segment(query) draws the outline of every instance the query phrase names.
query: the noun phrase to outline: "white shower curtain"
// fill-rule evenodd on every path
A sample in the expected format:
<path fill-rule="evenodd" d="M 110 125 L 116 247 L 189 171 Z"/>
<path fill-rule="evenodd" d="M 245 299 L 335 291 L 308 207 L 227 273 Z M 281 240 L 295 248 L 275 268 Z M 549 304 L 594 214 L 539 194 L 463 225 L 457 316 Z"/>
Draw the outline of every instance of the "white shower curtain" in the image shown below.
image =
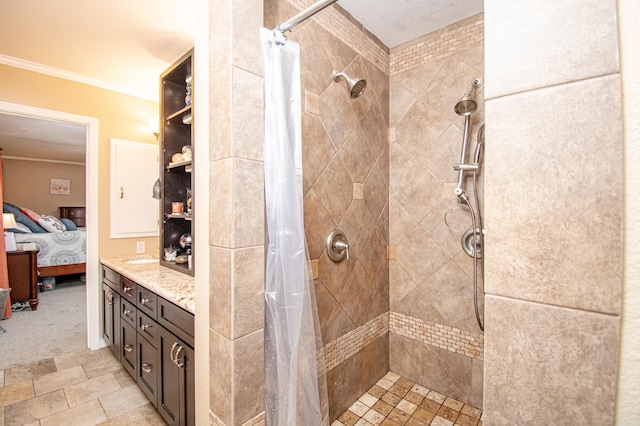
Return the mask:
<path fill-rule="evenodd" d="M 260 33 L 263 57 L 265 134 L 264 149 L 265 193 L 267 233 L 267 250 L 265 284 L 265 352 L 266 418 L 268 426 L 315 425 L 328 425 L 328 407 L 323 355 L 312 276 L 304 231 L 302 179 L 302 159 L 300 83 L 300 49 L 298 43 L 285 40 L 281 33 L 263 28 Z"/>

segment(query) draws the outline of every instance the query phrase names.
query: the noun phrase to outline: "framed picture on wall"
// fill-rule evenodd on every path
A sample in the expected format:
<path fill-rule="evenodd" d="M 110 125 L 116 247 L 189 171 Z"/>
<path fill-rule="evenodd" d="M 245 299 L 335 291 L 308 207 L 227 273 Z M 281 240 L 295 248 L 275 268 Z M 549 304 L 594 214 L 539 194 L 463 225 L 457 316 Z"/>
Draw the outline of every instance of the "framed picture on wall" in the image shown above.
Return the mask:
<path fill-rule="evenodd" d="M 50 194 L 55 195 L 70 195 L 70 179 L 64 179 L 50 178 Z"/>

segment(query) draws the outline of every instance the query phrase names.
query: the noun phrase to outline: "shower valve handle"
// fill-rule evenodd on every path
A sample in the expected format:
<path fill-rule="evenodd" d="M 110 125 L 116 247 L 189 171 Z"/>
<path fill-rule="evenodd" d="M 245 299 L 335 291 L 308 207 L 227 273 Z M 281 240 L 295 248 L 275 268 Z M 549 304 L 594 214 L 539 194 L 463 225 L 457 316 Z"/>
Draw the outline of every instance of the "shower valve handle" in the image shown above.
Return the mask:
<path fill-rule="evenodd" d="M 346 257 L 347 261 L 349 258 L 349 243 L 343 240 L 338 240 L 334 242 L 334 246 L 336 250 L 341 251 L 341 250 L 345 250 Z"/>
<path fill-rule="evenodd" d="M 452 168 L 456 171 L 478 171 L 479 169 L 479 165 L 478 163 L 474 163 L 466 164 L 455 163 Z"/>
<path fill-rule="evenodd" d="M 349 259 L 349 245 L 348 240 L 345 234 L 340 229 L 336 229 L 331 232 L 327 238 L 326 243 L 327 254 L 330 259 L 335 262 L 338 262 L 344 259 L 344 258 Z"/>

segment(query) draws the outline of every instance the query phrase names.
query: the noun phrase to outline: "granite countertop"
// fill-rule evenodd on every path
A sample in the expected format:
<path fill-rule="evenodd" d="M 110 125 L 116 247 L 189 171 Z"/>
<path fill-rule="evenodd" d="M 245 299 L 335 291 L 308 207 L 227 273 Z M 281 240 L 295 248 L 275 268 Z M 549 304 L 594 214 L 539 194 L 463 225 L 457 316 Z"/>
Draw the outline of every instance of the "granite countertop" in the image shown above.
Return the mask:
<path fill-rule="evenodd" d="M 100 262 L 110 268 L 140 285 L 154 292 L 165 299 L 179 306 L 192 313 L 195 313 L 195 281 L 194 277 L 178 272 L 160 265 L 159 262 L 140 264 L 131 264 L 125 262 L 135 259 L 145 258 L 138 256 L 136 257 L 121 257 L 101 258 Z"/>

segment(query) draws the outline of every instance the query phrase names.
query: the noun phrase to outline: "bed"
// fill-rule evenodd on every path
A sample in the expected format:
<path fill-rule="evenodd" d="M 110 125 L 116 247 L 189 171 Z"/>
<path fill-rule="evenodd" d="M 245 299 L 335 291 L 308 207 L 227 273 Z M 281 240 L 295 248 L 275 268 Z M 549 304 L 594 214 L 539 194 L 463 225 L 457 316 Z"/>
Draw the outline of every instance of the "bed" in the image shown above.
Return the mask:
<path fill-rule="evenodd" d="M 85 273 L 86 267 L 86 232 L 85 228 L 77 228 L 77 230 L 52 233 L 33 233 L 15 234 L 15 238 L 18 245 L 26 243 L 34 243 L 39 251 L 37 257 L 38 276 L 41 278 L 45 277 Z"/>
<path fill-rule="evenodd" d="M 39 278 L 65 275 L 85 273 L 86 269 L 86 228 L 78 228 L 72 221 L 65 219 L 58 219 L 52 216 L 41 216 L 23 207 L 19 207 L 10 203 L 3 202 L 3 212 L 15 214 L 14 215 L 19 228 L 7 230 L 14 232 L 16 243 L 19 247 L 26 243 L 33 243 L 39 251 L 36 259 Z"/>

